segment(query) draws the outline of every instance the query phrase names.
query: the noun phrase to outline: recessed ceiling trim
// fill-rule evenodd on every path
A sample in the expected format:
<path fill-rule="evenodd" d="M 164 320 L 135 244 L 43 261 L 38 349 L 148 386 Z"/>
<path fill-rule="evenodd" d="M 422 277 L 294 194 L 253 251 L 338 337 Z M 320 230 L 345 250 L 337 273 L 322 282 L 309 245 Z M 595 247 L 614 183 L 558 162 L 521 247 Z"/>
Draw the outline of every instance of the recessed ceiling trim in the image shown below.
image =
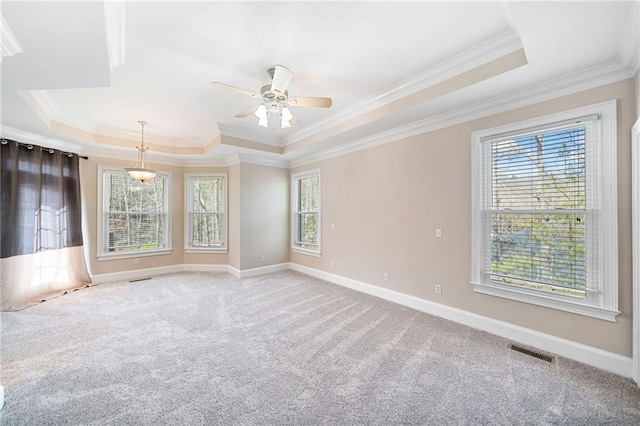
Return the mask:
<path fill-rule="evenodd" d="M 283 137 L 284 145 L 290 145 L 301 141 L 329 128 L 347 122 L 398 100 L 409 96 L 444 81 L 523 48 L 520 38 L 514 32 L 508 31 L 462 52 L 424 71 L 403 80 L 373 95 L 367 97 L 335 112 L 327 117 L 299 130 L 292 130 L 290 134 Z"/>
<path fill-rule="evenodd" d="M 131 152 L 136 148 L 132 146 L 128 147 L 113 145 L 83 145 L 60 139 L 50 137 L 9 126 L 3 125 L 0 132 L 1 137 L 18 141 L 80 154 L 95 157 L 120 160 L 130 157 Z M 226 167 L 229 160 L 229 156 L 209 156 L 205 158 L 200 157 L 195 159 L 183 159 L 172 154 L 149 151 L 148 156 L 152 163 L 184 167 Z"/>
<path fill-rule="evenodd" d="M 19 95 L 26 101 L 29 106 L 33 108 L 34 102 L 39 107 L 46 116 L 45 123 L 49 122 L 60 113 L 60 109 L 56 102 L 47 90 L 32 90 L 30 91 L 18 91 Z"/>
<path fill-rule="evenodd" d="M 634 75 L 638 72 L 638 68 L 640 64 L 640 6 L 638 2 L 633 2 L 631 6 L 629 17 L 626 24 L 617 57 L 617 60 L 629 69 Z"/>
<path fill-rule="evenodd" d="M 362 138 L 347 144 L 291 159 L 289 163 L 291 167 L 297 167 L 381 145 L 398 141 L 444 128 L 527 106 L 547 101 L 634 77 L 630 71 L 616 60 L 615 62 L 595 67 L 541 84 L 535 85 L 484 101 L 473 104 L 392 129 Z"/>
<path fill-rule="evenodd" d="M 105 26 L 108 56 L 110 67 L 111 70 L 125 63 L 125 3 L 118 1 L 104 1 Z"/>
<path fill-rule="evenodd" d="M 228 160 L 228 156 L 210 156 L 205 158 L 189 159 L 181 158 L 171 154 L 161 153 L 148 150 L 147 154 L 149 162 L 154 165 L 160 164 L 165 165 L 179 167 L 225 167 Z M 85 147 L 79 152 L 90 157 L 95 157 L 108 159 L 121 160 L 125 158 L 129 158 L 131 153 L 132 148 L 127 147 L 115 146 L 110 147 L 94 145 L 89 147 Z"/>
<path fill-rule="evenodd" d="M 84 148 L 82 145 L 72 143 L 68 141 L 45 136 L 40 134 L 27 131 L 6 125 L 1 125 L 0 134 L 2 138 L 10 139 L 25 143 L 29 143 L 41 146 L 48 147 L 75 153 L 82 152 Z"/>
<path fill-rule="evenodd" d="M 30 91 L 18 91 L 20 95 L 46 125 L 50 128 L 56 127 L 59 131 L 76 134 L 75 130 L 91 134 L 91 142 L 105 137 L 137 141 L 138 133 L 127 131 L 117 128 L 99 125 L 61 111 L 52 95 L 47 90 L 32 90 Z M 211 140 L 215 139 L 219 132 L 215 128 L 202 137 L 183 137 L 177 138 L 165 137 L 149 134 L 146 139 L 153 144 L 180 150 L 197 149 L 205 148 L 211 144 Z"/>
<path fill-rule="evenodd" d="M 371 122 L 382 117 L 388 116 L 402 110 L 448 94 L 522 66 L 526 64 L 527 60 L 522 48 L 478 67 L 454 76 L 447 80 L 435 84 L 404 99 L 400 99 L 377 110 L 361 116 L 350 123 L 320 132 L 305 140 L 285 147 L 285 153 L 294 151 L 299 149 L 330 138 L 339 132 L 345 132 Z"/>
<path fill-rule="evenodd" d="M 519 32 L 514 18 L 512 9 L 510 4 L 506 1 L 502 1 L 500 4 L 505 18 L 508 23 L 510 30 L 515 34 L 519 36 Z"/>
<path fill-rule="evenodd" d="M 281 155 L 283 152 L 282 147 L 275 146 L 252 141 L 246 139 L 238 138 L 226 135 L 221 135 L 221 144 L 231 146 L 267 153 Z"/>
<path fill-rule="evenodd" d="M 268 129 L 261 135 L 259 140 L 255 137 L 255 133 L 254 133 L 249 129 L 238 128 L 218 123 L 218 127 L 221 135 L 224 136 L 229 136 L 233 137 L 247 140 L 262 144 L 272 145 L 274 146 L 281 147 L 282 146 L 277 136 L 271 133 L 265 133 L 270 129 Z"/>
<path fill-rule="evenodd" d="M 0 15 L 1 22 L 0 45 L 0 62 L 3 57 L 9 57 L 24 52 L 20 44 L 2 15 Z"/>
<path fill-rule="evenodd" d="M 283 168 L 288 169 L 289 167 L 289 162 L 283 160 L 267 158 L 255 156 L 244 154 L 235 154 L 230 156 L 226 164 L 228 166 L 232 166 L 239 163 L 246 163 L 271 167 Z"/>

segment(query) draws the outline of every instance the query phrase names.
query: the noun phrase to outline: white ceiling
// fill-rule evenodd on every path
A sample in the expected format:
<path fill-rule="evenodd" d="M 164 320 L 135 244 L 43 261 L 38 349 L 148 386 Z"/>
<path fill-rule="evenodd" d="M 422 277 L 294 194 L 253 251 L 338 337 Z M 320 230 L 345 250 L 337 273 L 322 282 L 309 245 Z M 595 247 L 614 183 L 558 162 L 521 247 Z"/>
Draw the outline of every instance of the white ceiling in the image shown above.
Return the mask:
<path fill-rule="evenodd" d="M 277 2 L 42 2 L 1 2 L 1 13 L 23 53 L 2 57 L 2 133 L 4 137 L 40 138 L 46 142 L 67 141 L 81 152 L 122 152 L 121 145 L 134 147 L 139 140 L 139 119 L 149 123 L 145 131 L 152 153 L 194 162 L 199 158 L 222 158 L 237 153 L 284 162 L 400 129 L 416 128 L 463 111 L 478 115 L 505 100 L 533 98 L 553 87 L 557 94 L 634 76 L 638 66 L 639 36 L 638 3 L 629 2 Z M 332 108 L 291 108 L 301 123 L 288 131 L 259 128 L 253 116 L 240 120 L 233 115 L 258 103 L 255 99 L 211 87 L 212 80 L 257 92 L 271 80 L 265 71 L 276 64 L 286 65 L 294 74 L 288 89 L 290 96 L 331 96 Z M 491 65 L 522 49 L 527 57 L 502 68 Z M 110 69 L 109 53 L 124 56 L 124 63 Z M 464 75 L 474 75 L 470 81 L 461 84 Z M 8 33 L 3 29 L 3 53 Z M 200 155 L 186 149 L 200 148 Z"/>

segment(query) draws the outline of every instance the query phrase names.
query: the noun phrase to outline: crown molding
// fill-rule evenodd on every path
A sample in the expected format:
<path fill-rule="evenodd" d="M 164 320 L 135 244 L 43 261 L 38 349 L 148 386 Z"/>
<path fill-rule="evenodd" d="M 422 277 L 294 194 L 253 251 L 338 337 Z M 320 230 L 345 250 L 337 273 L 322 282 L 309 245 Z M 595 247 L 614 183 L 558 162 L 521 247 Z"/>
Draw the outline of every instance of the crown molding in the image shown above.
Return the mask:
<path fill-rule="evenodd" d="M 500 4 L 504 16 L 508 24 L 510 29 L 515 35 L 519 36 L 519 32 L 517 27 L 511 6 L 507 1 L 501 1 Z"/>
<path fill-rule="evenodd" d="M 247 140 L 258 143 L 276 146 L 280 147 L 281 146 L 280 140 L 278 136 L 274 134 L 266 134 L 259 136 L 261 137 L 256 139 L 255 132 L 245 128 L 239 128 L 218 123 L 218 126 L 221 136 L 228 136 Z M 265 129 L 265 131 L 269 131 L 271 129 Z"/>
<path fill-rule="evenodd" d="M 113 127 L 99 125 L 70 114 L 64 113 L 57 104 L 50 92 L 46 90 L 33 90 L 29 91 L 18 91 L 20 95 L 50 129 L 54 122 L 76 129 L 96 135 L 128 140 L 137 141 L 140 137 L 140 133 L 136 132 L 128 131 Z M 201 148 L 206 146 L 213 138 L 217 137 L 218 129 L 213 128 L 202 137 L 194 137 L 190 138 L 186 137 L 175 138 L 159 136 L 151 134 L 145 134 L 146 141 L 154 144 L 177 148 Z"/>
<path fill-rule="evenodd" d="M 83 150 L 82 145 L 63 140 L 56 138 L 46 136 L 36 133 L 5 125 L 0 126 L 0 134 L 2 138 L 11 139 L 23 143 L 28 143 L 75 153 Z"/>
<path fill-rule="evenodd" d="M 244 154 L 234 154 L 229 157 L 226 163 L 227 166 L 232 166 L 236 164 L 243 163 L 272 167 L 289 169 L 290 167 L 289 162 L 284 160 L 262 157 L 255 156 Z"/>
<path fill-rule="evenodd" d="M 631 6 L 629 17 L 627 21 L 617 56 L 617 61 L 629 69 L 634 76 L 638 71 L 640 66 L 640 3 L 634 1 Z"/>
<path fill-rule="evenodd" d="M 102 146 L 98 144 L 93 144 L 90 146 L 70 142 L 66 140 L 50 137 L 9 126 L 2 125 L 0 129 L 0 137 L 15 140 L 24 143 L 29 143 L 40 146 L 52 148 L 88 156 L 118 160 L 131 159 L 132 165 L 135 161 L 136 149 L 133 147 L 125 147 L 113 145 L 107 146 Z M 152 152 L 148 152 L 147 155 L 151 163 L 182 167 L 227 167 L 228 156 L 223 157 L 217 156 L 213 156 L 194 158 L 184 158 L 171 154 Z"/>
<path fill-rule="evenodd" d="M 337 111 L 336 112 L 297 131 L 293 130 L 289 135 L 283 138 L 285 146 L 297 143 L 319 132 L 354 119 L 359 116 L 377 109 L 437 84 L 523 48 L 520 38 L 512 31 L 508 31 L 462 52 L 419 73 L 405 79 L 377 93 L 363 99 Z"/>
<path fill-rule="evenodd" d="M 228 167 L 229 157 L 231 156 L 226 156 L 222 157 L 219 156 L 215 157 L 204 158 L 190 159 L 183 159 L 180 164 L 184 167 L 224 167 L 224 168 Z"/>
<path fill-rule="evenodd" d="M 179 167 L 227 167 L 227 157 L 213 156 L 202 158 L 183 158 L 177 155 L 147 151 L 147 159 L 153 168 L 157 164 Z M 131 163 L 135 163 L 135 148 L 115 146 L 104 147 L 102 146 L 81 147 L 78 153 L 91 157 L 95 157 L 118 160 L 130 159 Z"/>
<path fill-rule="evenodd" d="M 2 15 L 0 15 L 1 24 L 0 35 L 0 62 L 3 57 L 9 57 L 24 52 L 20 44 L 11 29 Z"/>
<path fill-rule="evenodd" d="M 356 140 L 350 143 L 293 159 L 289 163 L 291 167 L 297 167 L 381 145 L 398 141 L 444 128 L 527 106 L 551 100 L 633 77 L 631 71 L 616 60 L 615 62 L 598 66 L 541 84 L 535 85 L 503 95 L 430 117 Z"/>
<path fill-rule="evenodd" d="M 37 105 L 46 116 L 46 117 L 49 122 L 60 113 L 60 109 L 56 102 L 49 92 L 45 90 L 32 90 L 28 91 L 18 91 L 19 95 L 31 106 L 33 101 Z"/>
<path fill-rule="evenodd" d="M 125 63 L 125 3 L 120 1 L 106 1 L 104 4 L 105 26 L 109 64 L 111 70 Z"/>

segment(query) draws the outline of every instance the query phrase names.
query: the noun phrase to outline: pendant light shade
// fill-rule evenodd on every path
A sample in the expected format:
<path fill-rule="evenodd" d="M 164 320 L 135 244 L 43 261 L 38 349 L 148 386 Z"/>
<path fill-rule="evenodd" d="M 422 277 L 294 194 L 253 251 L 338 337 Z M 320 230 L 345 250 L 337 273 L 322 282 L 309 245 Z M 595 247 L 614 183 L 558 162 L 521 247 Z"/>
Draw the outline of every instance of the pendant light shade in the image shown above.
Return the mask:
<path fill-rule="evenodd" d="M 147 149 L 144 145 L 144 127 L 147 123 L 143 121 L 137 121 L 142 126 L 141 139 L 141 145 L 136 147 L 138 150 L 138 154 L 137 161 L 134 167 L 130 168 L 125 168 L 131 177 L 142 182 L 154 179 L 156 175 L 156 171 L 151 169 L 148 165 L 146 158 L 146 153 Z"/>

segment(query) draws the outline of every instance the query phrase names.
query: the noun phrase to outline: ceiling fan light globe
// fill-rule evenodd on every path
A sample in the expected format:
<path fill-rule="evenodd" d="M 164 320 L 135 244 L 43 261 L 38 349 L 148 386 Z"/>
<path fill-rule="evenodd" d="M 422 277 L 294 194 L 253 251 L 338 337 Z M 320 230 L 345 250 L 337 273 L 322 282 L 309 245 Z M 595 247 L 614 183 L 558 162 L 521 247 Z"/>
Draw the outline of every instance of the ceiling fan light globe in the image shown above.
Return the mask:
<path fill-rule="evenodd" d="M 291 128 L 291 124 L 290 121 L 286 120 L 283 119 L 281 123 L 281 129 L 283 129 L 283 130 Z"/>
<path fill-rule="evenodd" d="M 254 113 L 256 117 L 262 120 L 267 118 L 266 106 L 263 104 L 258 107 L 258 108 Z"/>
<path fill-rule="evenodd" d="M 258 122 L 258 126 L 266 128 L 268 128 L 268 120 L 265 115 L 265 117 L 264 118 L 260 118 Z"/>
<path fill-rule="evenodd" d="M 286 121 L 288 122 L 289 121 L 293 119 L 293 116 L 291 112 L 288 107 L 283 107 L 282 110 L 281 115 L 283 122 Z"/>

